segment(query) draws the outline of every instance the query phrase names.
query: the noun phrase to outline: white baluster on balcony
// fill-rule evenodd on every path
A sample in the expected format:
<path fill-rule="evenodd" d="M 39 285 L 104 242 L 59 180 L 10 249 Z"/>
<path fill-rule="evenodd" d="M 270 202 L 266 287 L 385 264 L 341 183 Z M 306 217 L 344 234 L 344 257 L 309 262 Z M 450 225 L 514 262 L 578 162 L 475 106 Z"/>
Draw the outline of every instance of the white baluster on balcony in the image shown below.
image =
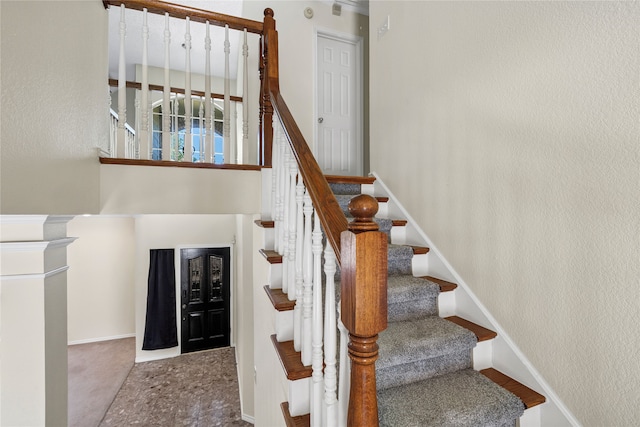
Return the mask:
<path fill-rule="evenodd" d="M 179 101 L 177 96 L 173 99 L 172 106 L 173 106 L 172 113 L 172 119 L 173 123 L 172 127 L 173 131 L 172 135 L 171 154 L 171 160 L 179 160 L 179 136 L 178 129 L 179 121 L 178 117 L 179 109 Z"/>
<path fill-rule="evenodd" d="M 291 223 L 290 212 L 290 198 L 291 194 L 290 175 L 288 171 L 292 156 L 289 148 L 285 142 L 284 159 L 284 163 L 281 168 L 282 181 L 283 201 L 282 212 L 283 210 L 282 233 L 282 265 L 283 279 L 282 291 L 287 294 L 290 300 L 294 300 L 294 283 L 289 282 L 289 253 L 290 249 L 289 244 L 289 236 Z"/>
<path fill-rule="evenodd" d="M 340 335 L 339 373 L 338 408 L 338 425 L 345 426 L 347 425 L 348 408 L 350 391 L 350 386 L 351 364 L 348 355 L 348 344 L 349 340 L 348 331 L 341 320 L 341 313 L 340 304 L 337 305 L 338 321 L 338 328 Z"/>
<path fill-rule="evenodd" d="M 121 8 L 119 28 L 120 44 L 119 61 L 118 84 L 118 126 L 116 150 L 116 157 L 121 158 L 126 158 L 126 132 L 125 128 L 126 118 L 126 65 L 125 44 L 126 32 L 125 9 L 125 5 L 121 3 Z"/>
<path fill-rule="evenodd" d="M 140 99 L 136 98 L 134 102 L 135 111 L 136 111 L 134 127 L 136 130 L 131 137 L 128 134 L 126 140 L 126 158 L 133 159 L 139 159 L 139 142 L 136 138 L 140 129 L 141 111 L 141 104 Z"/>
<path fill-rule="evenodd" d="M 290 175 L 291 175 L 292 195 L 291 209 L 293 216 L 291 220 L 292 224 L 292 230 L 290 233 L 290 245 L 295 249 L 290 254 L 290 279 L 294 285 L 294 298 L 296 301 L 294 308 L 294 349 L 301 352 L 302 344 L 302 284 L 303 280 L 302 275 L 302 249 L 303 227 L 303 213 L 302 208 L 304 189 L 302 182 L 302 176 L 298 176 L 297 162 L 295 160 L 291 162 Z"/>
<path fill-rule="evenodd" d="M 323 365 L 323 319 L 321 259 L 322 253 L 322 233 L 317 214 L 313 214 L 314 222 L 312 237 L 313 273 L 313 286 L 312 327 L 312 383 L 311 394 L 310 423 L 312 427 L 318 427 L 323 425 L 323 400 L 324 388 Z M 307 194 L 308 204 L 311 205 L 310 197 Z"/>
<path fill-rule="evenodd" d="M 232 164 L 236 162 L 234 157 L 235 153 L 235 148 L 231 145 L 230 120 L 231 116 L 230 97 L 230 80 L 229 61 L 230 53 L 229 30 L 229 26 L 225 24 L 225 39 L 224 43 L 225 63 L 224 90 L 224 104 L 223 127 L 224 151 L 224 163 Z"/>
<path fill-rule="evenodd" d="M 204 162 L 204 155 L 205 133 L 205 125 L 204 116 L 205 98 L 200 98 L 199 119 L 199 158 L 199 162 Z"/>
<path fill-rule="evenodd" d="M 142 45 L 141 85 L 140 120 L 140 127 L 137 134 L 138 140 L 138 158 L 143 159 L 150 159 L 149 129 L 149 105 L 148 68 L 148 49 L 149 29 L 147 19 L 147 9 L 143 7 Z"/>
<path fill-rule="evenodd" d="M 327 413 L 326 425 L 331 426 L 337 425 L 338 417 L 336 392 L 337 388 L 336 365 L 336 338 L 337 332 L 336 315 L 335 292 L 335 285 L 336 261 L 335 254 L 331 245 L 327 242 L 324 254 L 325 264 L 324 268 L 325 274 L 325 305 L 324 328 L 324 364 L 325 362 L 324 401 Z"/>
<path fill-rule="evenodd" d="M 172 160 L 172 141 L 170 129 L 171 129 L 171 104 L 170 71 L 170 45 L 171 35 L 169 23 L 169 14 L 165 12 L 164 48 L 164 81 L 163 92 L 162 115 L 162 160 Z"/>
<path fill-rule="evenodd" d="M 248 160 L 247 154 L 249 150 L 249 99 L 248 95 L 249 93 L 248 84 L 249 80 L 248 73 L 248 57 L 247 28 L 244 29 L 243 54 L 243 89 L 242 118 L 243 122 L 242 125 L 243 133 L 242 146 L 243 158 L 241 163 L 246 163 Z"/>
<path fill-rule="evenodd" d="M 302 342 L 301 357 L 303 365 L 308 366 L 312 364 L 312 324 L 313 302 L 313 274 L 312 233 L 312 219 L 313 207 L 308 193 L 303 187 L 303 199 L 304 205 L 302 209 L 304 218 L 303 223 L 304 229 L 300 232 L 302 239 L 302 273 L 303 279 L 302 310 Z M 300 296 L 297 301 L 301 301 Z"/>
<path fill-rule="evenodd" d="M 206 23 L 205 48 L 205 95 L 204 99 L 205 105 L 205 115 L 206 141 L 204 141 L 205 146 L 204 157 L 204 162 L 209 163 L 213 163 L 213 125 L 211 87 L 211 48 L 210 27 L 209 20 Z"/>
<path fill-rule="evenodd" d="M 185 96 L 184 100 L 185 114 L 185 129 L 184 152 L 183 161 L 189 162 L 193 161 L 192 125 L 192 110 L 191 87 L 191 45 L 190 22 L 190 18 L 186 16 L 185 23 L 186 27 L 184 47 L 185 47 Z"/>

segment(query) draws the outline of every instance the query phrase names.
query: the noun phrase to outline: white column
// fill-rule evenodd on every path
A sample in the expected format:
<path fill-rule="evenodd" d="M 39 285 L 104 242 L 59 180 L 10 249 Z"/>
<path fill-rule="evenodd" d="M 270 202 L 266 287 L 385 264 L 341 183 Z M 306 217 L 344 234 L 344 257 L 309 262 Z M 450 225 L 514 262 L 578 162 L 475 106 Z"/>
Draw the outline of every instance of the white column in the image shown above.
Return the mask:
<path fill-rule="evenodd" d="M 313 302 L 313 278 L 312 273 L 313 265 L 312 242 L 312 218 L 313 208 L 311 200 L 307 191 L 303 196 L 304 205 L 303 210 L 304 219 L 303 224 L 304 230 L 299 232 L 302 234 L 302 266 L 303 284 L 302 307 L 302 345 L 301 356 L 303 365 L 307 366 L 312 364 L 312 324 Z"/>
<path fill-rule="evenodd" d="M 29 425 L 66 426 L 68 422 L 67 341 L 67 246 L 75 240 L 66 236 L 66 223 L 73 217 L 22 216 L 4 215 L 0 217 L 1 238 L 0 249 L 2 260 L 0 267 L 0 335 L 2 342 L 0 349 L 0 408 L 0 426 Z"/>

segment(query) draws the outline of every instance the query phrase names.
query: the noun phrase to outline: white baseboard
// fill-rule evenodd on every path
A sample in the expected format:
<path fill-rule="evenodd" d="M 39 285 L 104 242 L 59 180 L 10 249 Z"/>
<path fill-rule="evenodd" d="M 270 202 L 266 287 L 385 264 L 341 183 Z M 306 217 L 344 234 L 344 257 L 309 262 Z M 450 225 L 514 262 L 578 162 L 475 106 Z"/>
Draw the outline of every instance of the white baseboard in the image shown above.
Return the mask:
<path fill-rule="evenodd" d="M 68 344 L 69 346 L 74 345 L 91 343 L 114 340 L 119 339 L 135 337 L 136 335 L 134 332 L 129 334 L 118 335 L 112 336 L 102 337 L 85 339 L 79 340 L 69 341 Z"/>

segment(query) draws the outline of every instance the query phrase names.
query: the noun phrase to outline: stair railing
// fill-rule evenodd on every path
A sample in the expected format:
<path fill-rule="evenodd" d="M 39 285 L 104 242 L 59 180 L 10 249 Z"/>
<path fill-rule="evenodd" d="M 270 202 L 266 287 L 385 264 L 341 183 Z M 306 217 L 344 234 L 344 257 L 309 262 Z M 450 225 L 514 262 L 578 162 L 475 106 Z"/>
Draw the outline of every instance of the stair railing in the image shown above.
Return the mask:
<path fill-rule="evenodd" d="M 117 79 L 110 79 L 110 84 L 118 87 L 118 114 L 121 123 L 116 132 L 115 149 L 111 151 L 111 157 L 165 160 L 178 160 L 189 162 L 220 163 L 220 157 L 226 163 L 242 163 L 241 153 L 249 148 L 249 86 L 247 33 L 263 35 L 263 23 L 261 22 L 156 0 L 102 0 L 105 7 L 120 7 L 118 74 Z M 149 75 L 149 42 L 150 26 L 148 22 L 148 14 L 164 15 L 164 80 L 162 85 L 151 85 Z M 224 94 L 213 93 L 211 86 L 212 77 L 211 64 L 213 56 L 210 26 L 224 27 L 224 53 L 214 56 L 224 58 Z M 242 97 L 230 95 L 230 30 L 241 30 L 241 48 L 243 76 Z M 139 90 L 139 96 L 136 102 L 137 123 L 134 155 L 125 145 L 126 135 L 123 123 L 127 122 L 126 99 L 127 87 Z M 192 43 L 203 43 L 205 60 L 204 71 L 204 91 L 196 91 L 192 81 L 193 71 L 191 65 Z M 170 58 L 171 39 L 184 47 L 184 81 L 172 86 L 171 73 L 175 58 Z M 154 113 L 151 104 L 151 91 L 162 91 L 161 106 L 160 131 L 153 132 Z M 142 48 L 140 58 L 127 61 L 125 39 L 140 36 Z M 232 126 L 231 120 L 235 110 L 232 102 L 242 102 L 242 137 L 235 137 L 236 126 Z M 140 82 L 127 81 L 126 68 L 128 63 L 140 64 Z M 134 13 L 142 13 L 141 28 L 127 29 L 126 15 Z M 221 130 L 216 125 L 214 99 L 222 99 L 224 116 Z M 196 40 L 191 36 L 199 25 L 206 27 L 204 40 Z M 180 25 L 185 31 L 172 35 L 173 18 L 182 20 Z M 185 101 L 178 119 L 173 119 L 178 115 L 174 100 L 183 97 Z M 215 136 L 222 134 L 223 152 L 216 151 Z M 184 121 L 183 129 L 173 122 Z M 191 108 L 193 102 L 201 108 Z M 260 164 L 264 164 L 263 159 L 258 159 Z"/>
<path fill-rule="evenodd" d="M 264 153 L 271 155 L 272 177 L 271 215 L 274 222 L 275 248 L 282 256 L 282 291 L 296 301 L 293 318 L 294 348 L 300 352 L 303 364 L 312 366 L 312 374 L 309 409 L 312 426 L 361 425 L 373 426 L 378 425 L 375 367 L 378 333 L 387 327 L 387 236 L 377 230 L 377 225 L 372 219 L 378 209 L 376 200 L 369 196 L 358 196 L 351 201 L 349 208 L 355 219 L 349 224 L 279 90 L 278 71 L 278 36 L 272 9 L 265 9 L 264 34 L 261 42 L 262 56 L 261 72 L 263 101 L 261 111 L 262 125 L 272 122 L 273 126 L 263 126 Z M 339 266 L 340 304 L 336 303 L 336 274 Z M 273 145 L 267 143 L 272 136 Z M 322 284 L 323 268 L 325 280 Z"/>

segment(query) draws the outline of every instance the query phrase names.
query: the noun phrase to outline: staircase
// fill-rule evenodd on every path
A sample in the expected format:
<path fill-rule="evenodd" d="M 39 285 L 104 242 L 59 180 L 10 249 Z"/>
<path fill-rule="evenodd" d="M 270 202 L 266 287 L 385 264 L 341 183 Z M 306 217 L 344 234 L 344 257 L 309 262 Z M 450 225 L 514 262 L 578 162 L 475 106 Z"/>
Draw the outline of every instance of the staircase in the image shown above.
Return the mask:
<path fill-rule="evenodd" d="M 455 315 L 439 316 L 443 312 L 448 313 L 452 311 L 450 302 L 457 287 L 454 283 L 428 275 L 427 262 L 429 247 L 395 244 L 404 241 L 405 220 L 387 218 L 386 197 L 377 197 L 380 207 L 376 220 L 380 230 L 389 235 L 388 254 L 388 327 L 378 336 L 379 356 L 376 365 L 379 425 L 395 426 L 514 426 L 526 410 L 545 402 L 543 396 L 492 368 L 475 370 L 473 365 L 487 365 L 486 346 L 497 334 L 492 331 Z M 293 350 L 292 333 L 285 325 L 291 324 L 294 303 L 281 290 L 265 285 L 265 289 L 276 312 L 276 332 L 272 340 L 288 379 L 292 384 L 289 390 L 289 401 L 281 404 L 287 426 L 309 425 L 309 415 L 291 416 L 290 406 L 298 407 L 293 413 L 299 413 L 306 403 L 299 403 L 299 390 L 309 387 L 311 368 L 301 363 L 300 353 Z M 372 195 L 374 178 L 326 177 L 344 213 L 349 217 L 348 202 L 363 191 Z M 277 266 L 282 258 L 275 252 L 266 249 L 261 252 L 273 267 L 272 272 L 277 276 Z M 259 225 L 269 228 L 273 224 L 266 222 Z M 336 289 L 339 298 L 339 271 Z"/>

